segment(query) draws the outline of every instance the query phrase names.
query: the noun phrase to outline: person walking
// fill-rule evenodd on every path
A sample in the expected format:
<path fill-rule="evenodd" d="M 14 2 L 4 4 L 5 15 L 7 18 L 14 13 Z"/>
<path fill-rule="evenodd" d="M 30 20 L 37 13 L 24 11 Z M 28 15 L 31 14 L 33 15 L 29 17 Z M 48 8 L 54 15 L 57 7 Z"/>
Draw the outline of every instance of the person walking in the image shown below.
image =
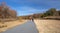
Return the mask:
<path fill-rule="evenodd" d="M 31 20 L 34 22 L 33 16 Z"/>
<path fill-rule="evenodd" d="M 33 17 L 29 17 L 29 19 L 33 22 L 34 22 L 34 18 Z"/>

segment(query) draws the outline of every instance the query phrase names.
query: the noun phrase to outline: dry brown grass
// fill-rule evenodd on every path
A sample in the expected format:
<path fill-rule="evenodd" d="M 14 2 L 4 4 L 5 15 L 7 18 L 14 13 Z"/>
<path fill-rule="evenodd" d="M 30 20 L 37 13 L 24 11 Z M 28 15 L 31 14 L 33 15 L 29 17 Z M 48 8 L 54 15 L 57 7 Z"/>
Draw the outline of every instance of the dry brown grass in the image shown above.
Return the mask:
<path fill-rule="evenodd" d="M 21 24 L 25 23 L 27 20 L 16 20 L 14 21 L 6 22 L 4 23 L 0 22 L 0 32 L 5 31 L 8 29 L 18 25 Z"/>
<path fill-rule="evenodd" d="M 39 33 L 60 33 L 60 21 L 58 20 L 42 20 L 36 19 L 35 22 L 36 25 L 38 30 L 39 30 Z"/>

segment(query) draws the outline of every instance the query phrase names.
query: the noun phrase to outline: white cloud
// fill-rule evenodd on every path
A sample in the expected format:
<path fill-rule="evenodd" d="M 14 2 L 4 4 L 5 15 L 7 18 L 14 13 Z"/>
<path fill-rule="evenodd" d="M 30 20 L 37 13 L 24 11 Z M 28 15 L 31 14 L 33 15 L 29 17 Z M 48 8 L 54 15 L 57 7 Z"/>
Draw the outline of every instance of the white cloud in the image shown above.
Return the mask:
<path fill-rule="evenodd" d="M 26 6 L 22 6 L 24 7 L 18 7 L 12 9 L 18 10 L 17 11 L 18 15 L 27 15 L 36 13 L 40 13 L 46 11 L 46 9 L 38 9 Z"/>
<path fill-rule="evenodd" d="M 53 8 L 54 7 L 54 8 L 60 8 L 60 0 L 9 0 L 10 2 L 15 2 L 16 4 L 19 4 L 19 6 L 15 7 L 13 6 L 13 9 L 17 10 L 18 14 L 22 14 L 23 15 L 24 14 L 25 15 L 25 14 L 39 13 L 39 12 L 43 12 L 48 9 L 37 9 L 41 7 L 42 8 L 43 7 L 43 8 L 51 8 L 52 7 Z M 30 6 L 30 4 L 33 5 L 35 8 L 32 7 L 27 7 Z M 35 4 L 35 5 L 37 4 L 37 5 L 41 5 L 41 6 L 38 6 L 36 7 L 33 4 Z M 24 6 L 21 7 L 20 5 L 24 4 Z M 28 6 L 26 6 L 26 2 Z M 42 7 L 41 6 L 42 6 Z"/>

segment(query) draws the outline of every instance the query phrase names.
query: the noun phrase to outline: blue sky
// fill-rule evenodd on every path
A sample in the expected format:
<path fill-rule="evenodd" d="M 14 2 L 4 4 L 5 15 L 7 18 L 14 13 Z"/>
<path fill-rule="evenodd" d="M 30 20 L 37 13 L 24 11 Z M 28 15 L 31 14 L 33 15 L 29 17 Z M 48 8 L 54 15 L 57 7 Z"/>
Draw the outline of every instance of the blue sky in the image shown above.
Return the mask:
<path fill-rule="evenodd" d="M 59 10 L 60 8 L 60 0 L 0 0 L 0 2 L 6 2 L 9 7 L 17 11 L 17 15 L 20 16 L 32 14 L 36 13 L 40 13 L 44 12 L 49 9 L 51 8 L 55 8 Z"/>

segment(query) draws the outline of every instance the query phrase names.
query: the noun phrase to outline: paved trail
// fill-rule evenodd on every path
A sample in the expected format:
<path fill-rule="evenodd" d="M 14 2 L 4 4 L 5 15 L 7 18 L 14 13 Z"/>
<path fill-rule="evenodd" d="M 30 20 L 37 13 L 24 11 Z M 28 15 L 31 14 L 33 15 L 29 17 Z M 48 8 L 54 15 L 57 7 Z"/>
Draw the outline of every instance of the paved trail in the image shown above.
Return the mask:
<path fill-rule="evenodd" d="M 10 29 L 9 29 L 6 31 L 1 33 L 38 33 L 38 31 L 34 22 L 30 21 L 27 21 L 27 22 L 21 25 L 19 25 Z"/>

